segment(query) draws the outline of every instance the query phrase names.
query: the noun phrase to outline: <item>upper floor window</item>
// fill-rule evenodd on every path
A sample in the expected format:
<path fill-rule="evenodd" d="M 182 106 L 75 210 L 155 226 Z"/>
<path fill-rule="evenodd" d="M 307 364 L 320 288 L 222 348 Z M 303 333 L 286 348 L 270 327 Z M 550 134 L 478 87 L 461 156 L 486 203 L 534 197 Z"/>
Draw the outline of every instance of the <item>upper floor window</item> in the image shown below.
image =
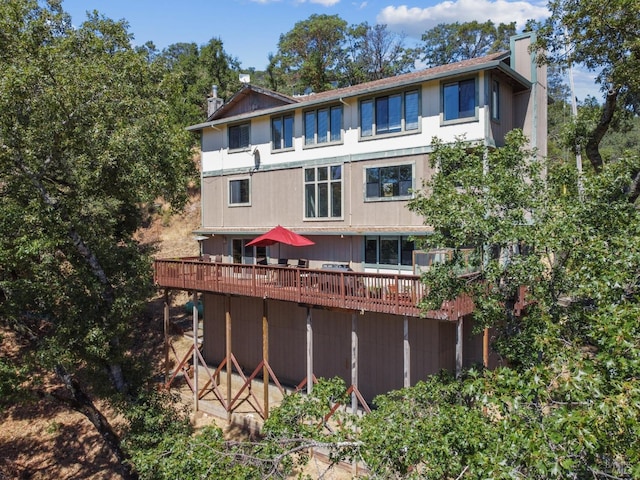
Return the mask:
<path fill-rule="evenodd" d="M 272 118 L 272 146 L 274 150 L 293 148 L 293 115 L 287 115 L 285 116 Z"/>
<path fill-rule="evenodd" d="M 250 144 L 250 123 L 245 123 L 243 124 L 233 125 L 228 127 L 229 145 L 229 149 L 237 149 L 248 148 Z"/>
<path fill-rule="evenodd" d="M 405 198 L 411 195 L 410 190 L 413 186 L 413 166 L 409 164 L 380 167 L 373 167 L 367 168 L 365 172 L 366 178 L 366 184 L 365 195 L 367 200 L 386 198 Z"/>
<path fill-rule="evenodd" d="M 500 83 L 496 80 L 492 80 L 491 101 L 491 120 L 500 120 Z"/>
<path fill-rule="evenodd" d="M 229 205 L 246 205 L 250 204 L 250 181 L 248 177 L 243 179 L 234 179 L 229 181 Z"/>
<path fill-rule="evenodd" d="M 316 218 L 342 218 L 342 165 L 333 165 L 331 166 L 310 167 L 304 169 L 305 207 L 305 218 L 309 219 Z"/>
<path fill-rule="evenodd" d="M 476 82 L 474 78 L 470 79 L 444 84 L 443 89 L 443 117 L 444 121 L 457 120 L 476 116 Z"/>
<path fill-rule="evenodd" d="M 342 140 L 343 106 L 335 106 L 304 112 L 305 145 L 311 145 L 332 142 L 338 142 Z"/>
<path fill-rule="evenodd" d="M 418 90 L 373 98 L 365 100 L 360 103 L 360 118 L 361 136 L 364 137 L 407 131 L 418 130 L 419 126 L 419 95 Z"/>

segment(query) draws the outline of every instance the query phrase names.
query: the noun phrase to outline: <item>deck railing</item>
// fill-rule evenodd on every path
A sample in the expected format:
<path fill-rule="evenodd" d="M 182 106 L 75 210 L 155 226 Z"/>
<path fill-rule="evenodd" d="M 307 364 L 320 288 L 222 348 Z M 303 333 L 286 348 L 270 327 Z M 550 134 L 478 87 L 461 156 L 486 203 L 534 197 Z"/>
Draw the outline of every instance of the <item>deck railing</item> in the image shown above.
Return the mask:
<path fill-rule="evenodd" d="M 154 281 L 160 287 L 205 292 L 267 298 L 331 308 L 404 315 L 418 317 L 424 314 L 418 304 L 427 293 L 427 289 L 418 276 L 408 275 L 378 274 L 269 265 L 253 265 L 206 262 L 197 257 L 155 260 Z M 445 302 L 440 310 L 427 312 L 426 317 L 453 321 L 473 311 L 473 303 L 469 297 L 461 297 L 453 301 Z"/>

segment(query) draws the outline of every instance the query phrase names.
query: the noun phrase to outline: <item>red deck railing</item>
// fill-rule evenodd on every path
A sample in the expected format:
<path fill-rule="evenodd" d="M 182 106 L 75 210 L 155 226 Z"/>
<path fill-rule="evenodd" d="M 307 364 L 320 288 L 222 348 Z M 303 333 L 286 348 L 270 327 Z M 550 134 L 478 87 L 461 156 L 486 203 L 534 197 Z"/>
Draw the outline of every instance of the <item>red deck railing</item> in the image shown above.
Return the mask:
<path fill-rule="evenodd" d="M 154 266 L 154 280 L 157 285 L 164 288 L 175 288 L 184 290 L 267 298 L 332 308 L 415 316 L 423 316 L 419 304 L 428 291 L 417 275 L 377 274 L 280 266 L 251 265 L 205 262 L 196 257 L 189 258 L 156 260 Z M 460 297 L 453 301 L 443 303 L 441 310 L 427 312 L 426 317 L 453 321 L 473 311 L 473 303 L 469 297 Z"/>

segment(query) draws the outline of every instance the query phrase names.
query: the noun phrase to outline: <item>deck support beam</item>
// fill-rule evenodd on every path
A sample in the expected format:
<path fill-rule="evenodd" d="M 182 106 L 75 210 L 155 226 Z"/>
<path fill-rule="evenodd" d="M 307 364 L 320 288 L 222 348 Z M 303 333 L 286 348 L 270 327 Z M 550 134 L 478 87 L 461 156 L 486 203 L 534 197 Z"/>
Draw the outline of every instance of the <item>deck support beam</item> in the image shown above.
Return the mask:
<path fill-rule="evenodd" d="M 231 422 L 231 408 L 230 410 L 232 399 L 232 327 L 230 307 L 230 295 L 225 295 L 225 303 L 226 345 L 226 352 L 227 394 L 227 420 Z"/>
<path fill-rule="evenodd" d="M 351 393 L 352 411 L 353 415 L 357 414 L 358 406 L 358 400 L 356 391 L 358 390 L 358 355 L 359 351 L 358 338 L 358 319 L 356 313 L 352 313 L 351 345 L 351 382 L 355 390 Z"/>
<path fill-rule="evenodd" d="M 483 333 L 483 364 L 484 368 L 489 368 L 489 330 L 488 328 L 484 328 Z"/>
<path fill-rule="evenodd" d="M 262 335 L 263 334 L 262 342 L 263 356 L 263 383 L 264 389 L 263 394 L 264 420 L 266 421 L 269 416 L 269 372 L 268 368 L 269 354 L 269 337 L 268 314 L 268 306 L 267 299 L 263 297 Z"/>
<path fill-rule="evenodd" d="M 163 297 L 164 305 L 163 311 L 164 315 L 163 316 L 164 344 L 165 362 L 164 360 L 165 374 L 165 384 L 169 381 L 170 371 L 169 361 L 170 343 L 169 331 L 170 317 L 170 308 L 169 289 L 165 289 Z"/>
<path fill-rule="evenodd" d="M 198 305 L 198 296 L 197 291 L 193 291 L 192 298 L 193 307 L 192 305 L 193 335 L 193 372 L 194 406 L 194 410 L 196 413 L 199 409 L 199 398 L 198 375 L 198 362 L 199 364 L 198 355 L 199 348 L 198 341 L 198 328 L 199 324 Z"/>
<path fill-rule="evenodd" d="M 313 332 L 312 319 L 311 308 L 307 306 L 306 321 L 306 327 L 307 335 L 306 339 L 307 353 L 306 361 L 307 373 L 307 394 L 310 395 L 313 389 Z"/>
<path fill-rule="evenodd" d="M 458 318 L 456 328 L 456 343 L 455 360 L 456 366 L 455 372 L 457 378 L 461 375 L 463 366 L 463 318 L 462 316 Z"/>
<path fill-rule="evenodd" d="M 408 316 L 404 314 L 403 323 L 403 363 L 404 367 L 403 376 L 403 387 L 411 387 L 410 356 L 409 327 Z"/>

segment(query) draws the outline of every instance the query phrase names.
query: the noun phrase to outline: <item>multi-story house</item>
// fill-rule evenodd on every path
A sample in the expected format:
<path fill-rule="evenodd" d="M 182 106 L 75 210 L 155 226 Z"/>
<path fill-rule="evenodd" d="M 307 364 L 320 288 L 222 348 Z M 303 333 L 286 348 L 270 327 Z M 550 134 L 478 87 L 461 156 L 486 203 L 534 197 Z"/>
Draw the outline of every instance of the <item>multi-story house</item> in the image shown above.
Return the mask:
<path fill-rule="evenodd" d="M 412 238 L 430 233 L 422 218 L 407 209 L 407 203 L 432 173 L 429 161 L 433 136 L 447 143 L 459 137 L 490 147 L 502 146 L 506 132 L 520 127 L 540 156 L 546 155 L 546 71 L 530 53 L 531 33 L 513 37 L 509 51 L 339 89 L 292 97 L 247 84 L 225 103 L 214 95 L 210 99 L 210 114 L 205 122 L 188 128 L 201 134 L 201 179 L 202 225 L 198 232 L 203 252 L 222 265 L 218 277 L 249 275 L 254 279 L 270 279 L 271 291 L 255 294 L 239 289 L 184 287 L 202 292 L 204 308 L 204 359 L 215 364 L 230 358 L 230 349 L 239 366 L 250 372 L 264 359 L 262 320 L 268 310 L 269 332 L 268 364 L 281 382 L 297 383 L 303 378 L 339 376 L 357 387 L 367 401 L 380 393 L 408 385 L 442 369 L 452 370 L 488 360 L 483 336 L 473 337 L 465 308 L 420 315 L 418 277 L 425 256 L 416 251 Z M 249 242 L 279 224 L 313 240 L 312 246 L 296 247 L 278 243 L 271 246 L 250 246 Z M 323 273 L 340 276 L 340 289 L 329 293 L 344 296 L 342 303 L 332 304 L 321 301 L 327 290 L 317 287 Z M 280 258 L 292 265 L 304 258 L 303 269 L 276 267 Z M 279 282 L 267 273 L 279 268 L 289 283 Z M 307 288 L 287 297 L 286 287 Z M 409 297 L 397 300 L 402 284 Z M 180 287 L 164 280 L 161 286 Z"/>

